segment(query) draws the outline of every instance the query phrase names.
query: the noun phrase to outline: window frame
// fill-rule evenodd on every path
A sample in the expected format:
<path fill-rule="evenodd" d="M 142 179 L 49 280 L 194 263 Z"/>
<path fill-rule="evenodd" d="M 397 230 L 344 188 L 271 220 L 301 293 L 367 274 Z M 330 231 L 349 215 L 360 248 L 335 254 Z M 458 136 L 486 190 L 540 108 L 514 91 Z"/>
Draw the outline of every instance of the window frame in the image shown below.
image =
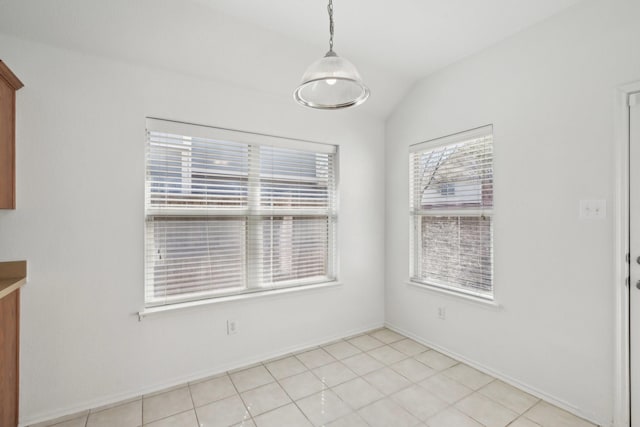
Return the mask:
<path fill-rule="evenodd" d="M 144 310 L 138 314 L 142 317 L 146 312 L 162 311 L 168 308 L 197 305 L 254 296 L 276 294 L 290 290 L 314 289 L 323 286 L 333 286 L 338 284 L 338 243 L 339 149 L 336 145 L 189 123 L 146 117 L 145 191 L 144 210 L 145 225 L 144 254 Z M 166 133 L 185 137 L 215 139 L 248 145 L 248 151 L 260 151 L 260 147 L 289 149 L 327 155 L 332 165 L 328 181 L 333 184 L 328 188 L 327 207 L 320 209 L 314 207 L 282 209 L 266 208 L 261 205 L 261 186 L 255 184 L 261 180 L 260 155 L 249 154 L 248 161 L 246 206 L 229 208 L 166 208 L 152 206 L 149 173 L 150 132 Z M 243 218 L 245 222 L 245 240 L 243 252 L 244 285 L 230 288 L 211 289 L 198 293 L 188 293 L 154 298 L 150 296 L 156 287 L 147 273 L 151 267 L 148 252 L 151 245 L 154 252 L 157 248 L 153 237 L 149 239 L 150 227 L 149 222 L 162 217 L 176 217 Z M 271 218 L 269 224 L 274 227 L 279 217 L 290 218 L 292 222 L 298 219 L 315 218 L 326 219 L 327 229 L 327 242 L 323 249 L 326 261 L 325 275 L 267 282 L 258 281 L 263 274 L 261 264 L 264 254 L 252 237 L 261 234 L 266 223 L 260 219 Z M 181 174 L 185 173 L 185 161 L 182 160 Z M 279 181 L 275 174 L 271 181 Z M 194 169 L 188 163 L 186 169 Z"/>
<path fill-rule="evenodd" d="M 493 154 L 494 140 L 493 124 L 476 128 L 415 144 L 409 146 L 409 249 L 409 284 L 447 294 L 493 304 L 495 300 L 494 230 L 495 226 L 494 215 L 494 191 L 493 178 L 494 158 Z M 433 208 L 428 211 L 415 207 L 417 193 L 414 181 L 414 163 L 413 156 L 417 153 L 422 153 L 432 151 L 438 148 L 479 139 L 479 138 L 490 137 L 491 151 L 491 207 L 486 207 L 481 203 L 477 206 L 446 208 Z M 424 237 L 421 230 L 423 217 L 463 217 L 484 219 L 489 218 L 489 247 L 491 288 L 489 292 L 477 291 L 470 287 L 464 287 L 460 285 L 453 285 L 444 281 L 432 278 L 426 279 L 421 278 L 420 264 L 423 258 L 423 241 Z M 445 197 L 452 194 L 450 190 L 443 194 L 439 188 L 438 193 Z M 449 185 L 452 181 L 444 181 L 445 186 Z"/>

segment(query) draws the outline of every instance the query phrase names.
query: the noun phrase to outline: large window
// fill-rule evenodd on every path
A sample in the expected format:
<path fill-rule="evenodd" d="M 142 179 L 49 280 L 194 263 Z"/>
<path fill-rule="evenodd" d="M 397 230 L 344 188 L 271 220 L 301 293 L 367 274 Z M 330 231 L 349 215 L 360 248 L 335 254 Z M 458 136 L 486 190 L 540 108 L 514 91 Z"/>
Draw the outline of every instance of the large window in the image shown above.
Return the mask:
<path fill-rule="evenodd" d="M 410 277 L 413 282 L 469 294 L 488 299 L 493 299 L 493 222 L 492 218 L 493 198 L 493 135 L 491 125 L 458 134 L 414 145 L 410 150 L 410 202 L 411 230 L 411 256 Z"/>
<path fill-rule="evenodd" d="M 335 281 L 336 170 L 337 150 L 335 146 L 153 119 L 147 119 L 147 148 L 145 214 L 145 300 L 148 307 L 200 299 Z"/>

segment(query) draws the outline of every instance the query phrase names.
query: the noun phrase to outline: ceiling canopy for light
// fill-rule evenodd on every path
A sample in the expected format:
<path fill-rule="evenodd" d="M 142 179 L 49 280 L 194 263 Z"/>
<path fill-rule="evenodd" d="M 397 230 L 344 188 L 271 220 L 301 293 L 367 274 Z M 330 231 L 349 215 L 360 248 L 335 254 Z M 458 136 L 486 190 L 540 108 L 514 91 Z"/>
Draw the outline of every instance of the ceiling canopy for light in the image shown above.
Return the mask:
<path fill-rule="evenodd" d="M 301 84 L 294 93 L 295 100 L 303 106 L 320 109 L 338 109 L 356 106 L 363 103 L 369 97 L 369 90 L 364 84 L 359 73 L 353 64 L 347 60 L 338 56 L 333 50 L 334 25 L 332 0 L 329 0 L 328 9 L 330 25 L 330 35 L 329 50 L 324 57 L 312 64 L 304 73 Z"/>

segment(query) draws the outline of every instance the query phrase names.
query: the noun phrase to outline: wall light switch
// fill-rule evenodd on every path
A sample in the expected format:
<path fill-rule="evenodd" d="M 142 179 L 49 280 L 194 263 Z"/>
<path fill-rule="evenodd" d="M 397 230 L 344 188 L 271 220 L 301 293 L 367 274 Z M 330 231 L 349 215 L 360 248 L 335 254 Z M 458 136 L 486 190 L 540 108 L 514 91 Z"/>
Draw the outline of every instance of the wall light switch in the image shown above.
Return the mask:
<path fill-rule="evenodd" d="M 580 200 L 579 211 L 579 219 L 602 219 L 606 218 L 606 200 Z"/>

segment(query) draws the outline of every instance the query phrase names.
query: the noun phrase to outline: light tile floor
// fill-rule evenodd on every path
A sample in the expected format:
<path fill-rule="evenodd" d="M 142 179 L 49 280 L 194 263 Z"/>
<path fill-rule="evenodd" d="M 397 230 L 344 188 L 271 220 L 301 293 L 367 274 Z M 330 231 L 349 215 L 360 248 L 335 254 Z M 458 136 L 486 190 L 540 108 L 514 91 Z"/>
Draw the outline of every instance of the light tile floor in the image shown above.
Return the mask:
<path fill-rule="evenodd" d="M 594 425 L 554 406 L 388 329 L 383 328 L 266 362 L 135 399 L 46 423 L 40 423 L 36 427 L 241 427 L 467 427 L 584 427 Z"/>

